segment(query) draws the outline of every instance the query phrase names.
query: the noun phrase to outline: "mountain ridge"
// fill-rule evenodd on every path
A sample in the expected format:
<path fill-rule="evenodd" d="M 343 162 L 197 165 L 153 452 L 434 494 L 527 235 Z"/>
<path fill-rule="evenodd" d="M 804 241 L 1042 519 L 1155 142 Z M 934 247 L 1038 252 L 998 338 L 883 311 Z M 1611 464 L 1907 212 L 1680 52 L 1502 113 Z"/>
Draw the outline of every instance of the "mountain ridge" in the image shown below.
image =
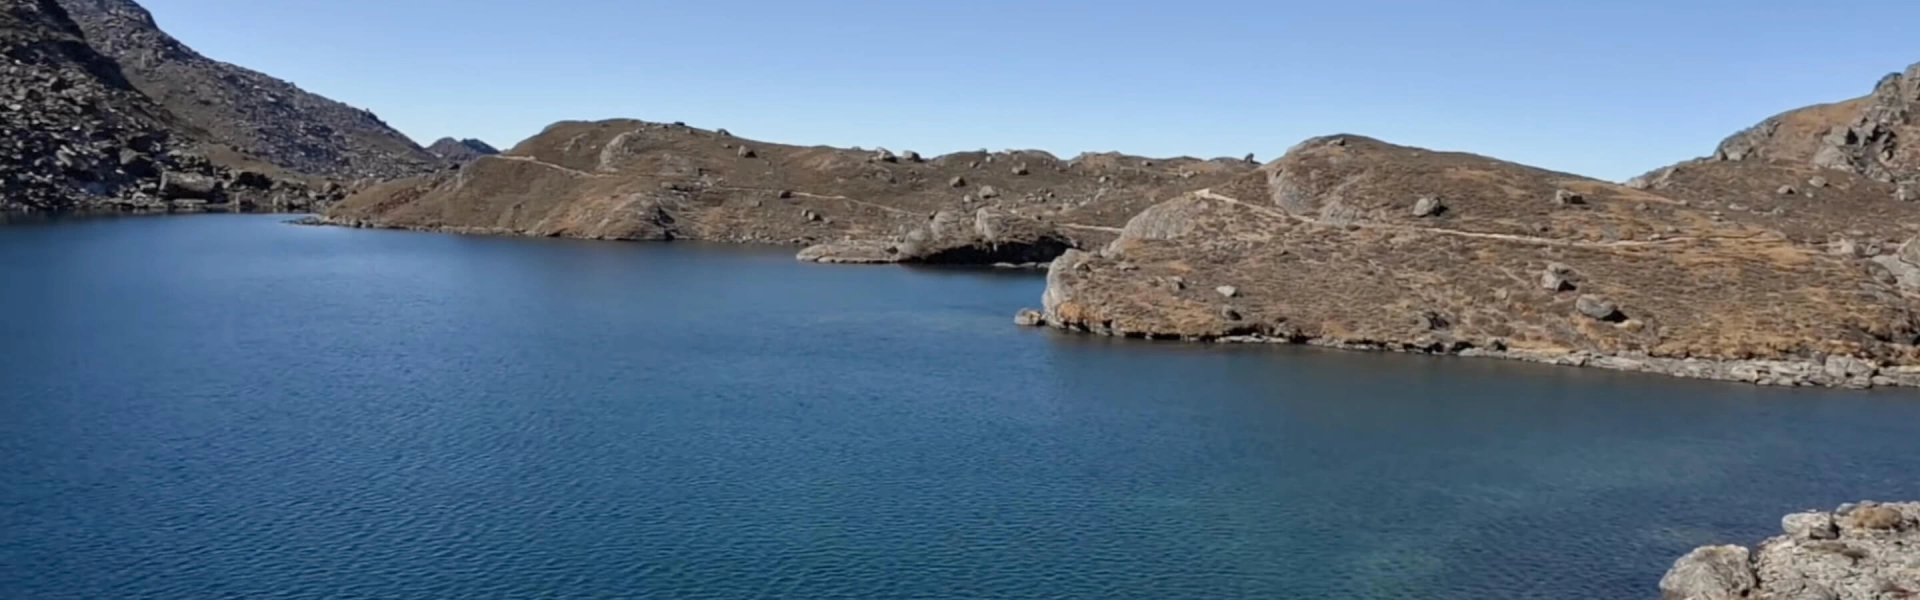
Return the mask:
<path fill-rule="evenodd" d="M 97 51 L 65 8 L 52 0 L 8 0 L 0 14 L 0 51 L 6 62 L 0 73 L 0 151 L 8 160 L 0 161 L 0 210 L 52 211 L 82 209 L 163 210 L 219 205 L 249 209 L 301 210 L 339 195 L 336 190 L 299 179 L 278 178 L 247 168 L 243 160 L 222 164 L 199 152 L 201 131 L 186 125 L 138 90 L 117 62 Z"/>
<path fill-rule="evenodd" d="M 206 140 L 295 173 L 341 180 L 396 177 L 431 171 L 441 162 L 371 112 L 308 92 L 291 83 L 234 64 L 206 57 L 162 30 L 148 11 L 133 0 L 59 0 L 95 48 L 119 63 L 133 85 L 188 125 L 202 131 Z"/>

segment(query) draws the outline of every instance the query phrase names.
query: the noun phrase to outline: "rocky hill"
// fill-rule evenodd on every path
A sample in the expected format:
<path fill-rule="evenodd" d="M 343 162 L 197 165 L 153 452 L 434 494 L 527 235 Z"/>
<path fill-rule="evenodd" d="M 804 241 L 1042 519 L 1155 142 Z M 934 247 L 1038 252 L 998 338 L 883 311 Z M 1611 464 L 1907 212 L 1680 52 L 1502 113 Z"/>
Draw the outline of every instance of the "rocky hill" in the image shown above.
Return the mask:
<path fill-rule="evenodd" d="M 0 210 L 57 210 L 103 208 L 167 209 L 219 205 L 296 209 L 330 199 L 330 192 L 303 180 L 285 178 L 217 163 L 194 149 L 200 145 L 194 129 L 183 124 L 136 89 L 116 62 L 96 51 L 61 5 L 53 0 L 0 0 L 0 93 L 0 206 Z"/>
<path fill-rule="evenodd" d="M 1021 312 L 1018 322 L 1115 335 L 1203 340 L 1308 343 L 1342 347 L 1492 356 L 1778 385 L 1920 385 L 1915 295 L 1920 289 L 1920 225 L 1911 178 L 1920 162 L 1900 140 L 1915 134 L 1911 112 L 1920 99 L 1920 66 L 1885 77 L 1869 97 L 1785 113 L 1727 139 L 1713 156 L 1655 170 L 1623 186 L 1471 155 L 1397 146 L 1356 135 L 1309 139 L 1258 171 L 1150 208 L 1128 222 L 1119 240 L 1097 252 L 1071 251 L 1052 263 L 1041 310 Z"/>
<path fill-rule="evenodd" d="M 1846 101 L 1797 109 L 1769 118 L 1722 141 L 1712 158 L 1724 161 L 1781 161 L 1855 173 L 1881 182 L 1910 182 L 1920 179 L 1920 112 L 1920 62 L 1899 73 L 1892 73 L 1882 78 L 1868 95 Z"/>
<path fill-rule="evenodd" d="M 476 139 L 457 139 L 449 137 L 445 137 L 438 140 L 426 148 L 427 152 L 443 160 L 456 163 L 465 163 L 483 156 L 499 154 L 499 150 L 483 141 Z"/>
<path fill-rule="evenodd" d="M 1069 244 L 1096 245 L 1112 238 L 1127 216 L 1179 192 L 1253 170 L 1247 159 L 1150 159 L 1114 154 L 1087 154 L 1066 161 L 1040 151 L 964 152 L 932 157 L 909 151 L 786 145 L 737 137 L 728 131 L 632 120 L 558 123 L 501 155 L 482 157 L 455 171 L 385 183 L 354 195 L 325 214 L 328 222 L 364 226 L 607 239 L 690 239 L 832 245 L 810 251 L 808 258 L 849 262 L 1023 262 L 1049 259 Z M 928 236 L 937 223 L 942 235 Z"/>
<path fill-rule="evenodd" d="M 1888 269 L 1864 257 L 1859 243 L 1828 242 L 1826 232 L 1898 240 L 1912 236 L 1920 223 L 1882 218 L 1908 209 L 1879 181 L 1828 169 L 1819 187 L 1794 178 L 1715 189 L 1713 171 L 1680 170 L 1661 193 L 1470 155 L 1398 146 L 1359 136 L 1339 135 L 1308 140 L 1259 170 L 1155 206 L 1130 219 L 1119 239 L 1099 252 L 1070 251 L 1051 264 L 1042 309 L 1021 319 L 1068 329 L 1137 337 L 1306 343 L 1345 347 L 1497 356 L 1783 385 L 1912 385 L 1920 382 L 1920 356 L 1914 345 L 1920 326 L 1912 298 Z M 1786 195 L 1762 185 L 1795 185 L 1809 190 Z"/>
<path fill-rule="evenodd" d="M 1662 600 L 1806 599 L 1811 600 L 1888 600 L 1920 597 L 1920 503 L 1860 503 L 1843 505 L 1833 512 L 1811 511 L 1787 515 L 1781 519 L 1783 534 L 1765 541 L 1756 551 L 1733 545 L 1700 547 L 1679 559 L 1659 583 Z"/>
<path fill-rule="evenodd" d="M 130 84 L 175 116 L 181 124 L 202 131 L 208 155 L 239 154 L 296 173 L 349 181 L 361 178 L 388 178 L 427 172 L 442 162 L 365 109 L 358 109 L 305 91 L 293 84 L 244 68 L 204 57 L 161 30 L 147 11 L 131 0 L 60 0 L 92 45 L 102 54 L 118 62 Z"/>

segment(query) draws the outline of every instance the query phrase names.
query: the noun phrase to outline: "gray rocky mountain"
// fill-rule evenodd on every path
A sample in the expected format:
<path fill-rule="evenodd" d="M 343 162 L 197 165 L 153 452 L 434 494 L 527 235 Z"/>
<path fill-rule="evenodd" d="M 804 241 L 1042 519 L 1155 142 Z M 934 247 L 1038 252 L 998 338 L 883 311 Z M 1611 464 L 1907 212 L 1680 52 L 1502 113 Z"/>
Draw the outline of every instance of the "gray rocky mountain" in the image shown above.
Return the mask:
<path fill-rule="evenodd" d="M 118 63 L 128 82 L 174 116 L 179 124 L 197 129 L 210 147 L 205 152 L 218 160 L 235 153 L 296 173 L 349 181 L 364 178 L 385 179 L 433 170 L 441 162 L 371 112 L 313 94 L 285 81 L 235 65 L 205 57 L 160 29 L 150 13 L 132 0 L 58 0 L 95 50 Z"/>

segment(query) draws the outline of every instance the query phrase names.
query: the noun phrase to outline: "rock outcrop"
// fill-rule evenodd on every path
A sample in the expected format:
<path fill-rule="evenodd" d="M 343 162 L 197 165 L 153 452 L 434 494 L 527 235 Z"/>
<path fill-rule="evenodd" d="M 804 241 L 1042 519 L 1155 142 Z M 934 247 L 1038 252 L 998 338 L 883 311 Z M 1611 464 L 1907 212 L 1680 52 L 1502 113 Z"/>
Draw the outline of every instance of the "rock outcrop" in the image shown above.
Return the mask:
<path fill-rule="evenodd" d="M 1046 220 L 1009 213 L 999 209 L 982 207 L 970 219 L 950 210 L 940 210 L 923 225 L 896 239 L 864 240 L 847 240 L 811 246 L 802 250 L 797 256 L 802 261 L 861 264 L 902 263 L 1025 266 L 1036 266 L 1050 261 L 1073 246 L 1073 240 Z"/>
<path fill-rule="evenodd" d="M 442 162 L 371 113 L 308 92 L 292 84 L 255 71 L 204 57 L 160 29 L 147 11 L 132 0 L 59 0 L 95 50 L 118 63 L 128 82 L 173 115 L 179 125 L 194 128 L 208 147 L 201 151 L 223 161 L 230 152 L 300 174 L 350 181 L 365 178 L 389 178 L 434 170 Z"/>
<path fill-rule="evenodd" d="M 1843 505 L 1833 512 L 1811 511 L 1788 515 L 1781 520 L 1783 534 L 1764 541 L 1756 551 L 1738 545 L 1701 547 L 1678 559 L 1658 584 L 1662 600 L 1724 600 L 1747 599 L 1797 600 L 1884 600 L 1920 596 L 1920 503 L 1862 503 Z"/>
<path fill-rule="evenodd" d="M 1051 264 L 1041 321 L 1065 329 L 1135 337 L 1309 343 L 1342 347 L 1494 356 L 1783 385 L 1913 385 L 1920 382 L 1920 314 L 1895 279 L 1862 259 L 1832 254 L 1826 244 L 1786 233 L 1819 230 L 1840 222 L 1893 237 L 1902 225 L 1864 222 L 1900 208 L 1891 195 L 1845 196 L 1865 210 L 1848 217 L 1814 204 L 1727 219 L 1724 208 L 1761 202 L 1735 189 L 1716 195 L 1717 209 L 1657 193 L 1471 155 L 1397 146 L 1360 136 L 1340 135 L 1307 140 L 1276 161 L 1213 188 L 1191 192 L 1142 211 L 1102 253 L 1069 252 Z M 1445 198 L 1446 212 L 1421 216 L 1406 208 L 1424 197 Z M 1841 190 L 1885 185 L 1841 172 L 1829 185 Z M 1237 290 L 1231 297 L 1210 291 L 1221 285 Z"/>
<path fill-rule="evenodd" d="M 502 154 L 477 158 L 458 170 L 390 182 L 368 188 L 327 211 L 325 221 L 341 225 L 523 235 L 642 240 L 686 239 L 805 244 L 800 259 L 830 262 L 1024 263 L 1048 261 L 1066 247 L 1096 247 L 1114 238 L 1129 215 L 1180 192 L 1249 172 L 1255 167 L 1236 159 L 1150 159 L 1114 154 L 1085 154 L 1065 161 L 1041 151 L 964 152 L 928 157 L 918 153 L 785 145 L 739 137 L 733 132 L 634 120 L 560 122 Z"/>
<path fill-rule="evenodd" d="M 1920 179 L 1920 110 L 1920 62 L 1899 73 L 1891 73 L 1881 79 L 1867 96 L 1841 102 L 1802 108 L 1771 117 L 1724 140 L 1715 151 L 1713 158 L 1726 161 L 1769 160 L 1788 162 L 1853 173 L 1881 183 Z"/>
<path fill-rule="evenodd" d="M 116 62 L 96 51 L 64 8 L 52 0 L 9 0 L 0 13 L 0 113 L 0 197 L 0 210 L 146 209 L 151 210 L 195 210 L 211 206 L 250 209 L 302 210 L 337 197 L 337 190 L 302 179 L 281 178 L 245 167 L 249 163 L 236 154 L 219 163 L 202 154 L 196 132 L 137 90 Z"/>
<path fill-rule="evenodd" d="M 461 139 L 446 137 L 438 140 L 426 148 L 428 152 L 443 160 L 456 163 L 466 163 L 484 156 L 499 154 L 499 150 L 483 141 L 471 138 Z"/>

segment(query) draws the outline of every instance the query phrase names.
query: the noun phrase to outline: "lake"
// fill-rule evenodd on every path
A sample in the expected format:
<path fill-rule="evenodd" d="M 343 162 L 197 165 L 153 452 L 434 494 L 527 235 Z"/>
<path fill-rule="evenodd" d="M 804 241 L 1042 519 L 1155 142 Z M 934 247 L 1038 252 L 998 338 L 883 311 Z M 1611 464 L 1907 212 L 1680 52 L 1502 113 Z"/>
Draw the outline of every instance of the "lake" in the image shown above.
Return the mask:
<path fill-rule="evenodd" d="M 1013 311 L 1038 304 L 1044 280 L 1032 273 L 801 264 L 789 248 L 494 238 L 285 225 L 286 215 L 203 215 L 80 219 L 0 227 L 0 598 L 188 598 L 1651 598 L 1670 561 L 1697 544 L 1759 542 L 1791 511 L 1863 499 L 1920 499 L 1920 397 L 1910 390 L 1868 392 L 1769 388 L 1500 361 L 1280 347 L 1221 347 L 1087 337 L 1013 326 Z"/>

